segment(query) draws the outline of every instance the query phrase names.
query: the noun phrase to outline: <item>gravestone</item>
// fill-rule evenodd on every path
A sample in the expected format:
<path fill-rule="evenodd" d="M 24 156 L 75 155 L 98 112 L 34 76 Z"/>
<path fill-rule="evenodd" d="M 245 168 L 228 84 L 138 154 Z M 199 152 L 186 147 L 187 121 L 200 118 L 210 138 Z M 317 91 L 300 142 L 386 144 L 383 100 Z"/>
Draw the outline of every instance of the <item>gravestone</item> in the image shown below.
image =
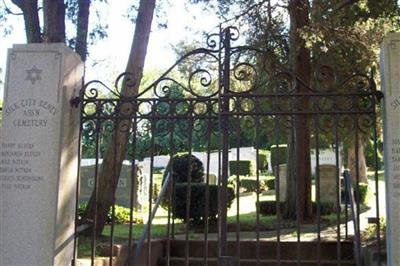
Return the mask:
<path fill-rule="evenodd" d="M 280 202 L 284 202 L 286 200 L 287 180 L 287 165 L 285 164 L 280 164 L 279 166 L 275 166 L 274 168 L 275 182 L 275 189 L 278 189 L 278 181 L 277 183 L 278 175 L 278 170 L 279 172 L 279 200 Z"/>
<path fill-rule="evenodd" d="M 143 198 L 143 189 L 148 189 L 148 185 L 144 184 L 148 179 L 143 179 L 141 166 L 136 166 L 136 178 L 133 178 L 132 173 L 132 165 L 130 161 L 125 160 L 122 165 L 120 175 L 118 180 L 117 189 L 115 193 L 115 204 L 128 208 L 131 206 L 131 194 L 133 195 L 133 207 L 137 210 L 141 210 L 148 205 L 148 198 Z M 92 159 L 81 159 L 80 184 L 80 188 L 79 203 L 88 202 L 93 192 L 95 185 L 96 160 Z M 97 168 L 99 171 L 102 167 L 102 160 L 99 160 Z M 135 180 L 132 188 L 131 180 Z"/>
<path fill-rule="evenodd" d="M 337 207 L 337 184 L 336 179 L 337 169 L 336 165 L 330 165 L 326 164 L 326 165 L 321 164 L 318 168 L 319 168 L 319 172 L 320 192 L 320 202 L 322 203 L 326 203 L 332 206 Z M 340 194 L 339 192 L 339 196 L 340 198 Z M 339 201 L 340 203 L 340 199 L 339 197 Z"/>
<path fill-rule="evenodd" d="M 0 145 L 0 265 L 5 266 L 12 265 L 25 266 L 70 265 L 73 257 L 73 240 L 75 215 L 76 181 L 78 161 L 79 109 L 71 107 L 70 100 L 77 95 L 81 86 L 83 71 L 83 65 L 79 57 L 63 44 L 30 44 L 28 45 L 16 45 L 8 51 L 7 69 L 4 95 L 3 124 L 1 130 Z"/>
<path fill-rule="evenodd" d="M 381 73 L 382 87 L 384 94 L 383 113 L 384 135 L 384 162 L 385 170 L 387 222 L 387 243 L 388 265 L 400 265 L 400 227 L 398 226 L 400 223 L 400 33 L 390 33 L 384 40 L 381 46 Z"/>

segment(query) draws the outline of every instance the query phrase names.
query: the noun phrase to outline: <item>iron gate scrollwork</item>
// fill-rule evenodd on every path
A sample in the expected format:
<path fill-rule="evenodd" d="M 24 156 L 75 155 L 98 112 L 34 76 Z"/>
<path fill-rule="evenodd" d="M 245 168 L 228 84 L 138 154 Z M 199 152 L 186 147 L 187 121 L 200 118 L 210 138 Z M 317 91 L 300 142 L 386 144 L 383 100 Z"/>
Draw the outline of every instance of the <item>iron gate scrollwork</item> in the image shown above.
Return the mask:
<path fill-rule="evenodd" d="M 165 251 L 159 261 L 160 265 L 178 265 L 179 259 L 173 251 L 181 238 L 183 242 L 183 262 L 186 266 L 192 263 L 193 243 L 190 238 L 194 233 L 202 244 L 202 256 L 198 258 L 205 266 L 217 259 L 220 265 L 237 265 L 250 259 L 246 253 L 251 252 L 246 245 L 253 247 L 252 258 L 257 264 L 272 263 L 264 248 L 271 244 L 262 238 L 273 239 L 274 263 L 293 262 L 311 262 L 319 265 L 327 261 L 339 264 L 348 262 L 342 248 L 349 236 L 348 222 L 351 218 L 348 204 L 341 192 L 341 146 L 354 141 L 357 155 L 360 136 L 372 139 L 375 159 L 375 216 L 379 218 L 378 192 L 377 105 L 382 95 L 377 90 L 372 76 L 353 74 L 344 79 L 336 74 L 333 68 L 322 66 L 314 73 L 312 87 L 307 86 L 290 71 L 265 72 L 265 51 L 251 46 L 233 46 L 240 36 L 236 27 L 229 27 L 207 37 L 207 47 L 193 50 L 180 59 L 157 80 L 134 96 L 125 98 L 121 91 L 123 84 L 129 84 L 129 73 L 123 73 L 117 79 L 114 90 L 97 80 L 86 83 L 81 94 L 81 128 L 83 149 L 94 158 L 94 185 L 96 190 L 104 150 L 115 131 L 124 131 L 128 137 L 124 158 L 130 162 L 130 221 L 127 253 L 124 259 L 129 265 L 141 258 L 132 259 L 135 227 L 132 220 L 136 218 L 133 209 L 148 204 L 145 208 L 149 222 L 143 263 L 151 264 L 153 248 L 151 234 L 154 199 L 159 195 L 154 192 L 155 184 L 161 186 L 155 156 L 159 154 L 172 158 L 183 152 L 196 156 L 202 150 L 205 175 L 204 214 L 208 215 L 211 211 L 211 205 L 218 205 L 217 223 L 204 217 L 201 226 L 190 223 L 192 197 L 191 158 L 189 164 L 186 197 L 186 216 L 184 224 L 175 217 L 173 202 L 174 180 L 162 199 L 167 202 L 163 240 Z M 313 180 L 315 209 L 314 231 L 317 255 L 313 260 L 303 256 L 302 226 L 299 222 L 283 220 L 282 200 L 287 192 L 281 189 L 286 182 L 286 176 L 281 176 L 280 165 L 273 173 L 266 171 L 262 154 L 268 146 L 278 146 L 287 139 L 287 134 L 293 127 L 293 118 L 297 116 L 307 116 L 314 159 L 315 175 Z M 333 165 L 335 169 L 331 182 L 335 187 L 330 211 L 334 217 L 333 221 L 327 222 L 322 205 L 325 191 L 321 191 L 325 182 L 320 175 L 320 154 L 329 147 L 334 153 Z M 240 176 L 238 168 L 230 167 L 230 161 L 241 161 L 243 145 L 252 145 L 256 170 L 251 177 Z M 243 222 L 242 202 L 246 202 L 244 183 L 255 184 L 250 197 L 253 201 L 250 225 Z M 138 199 L 138 164 L 145 161 L 149 163 L 148 172 L 142 176 L 142 183 L 148 179 L 146 200 Z M 330 235 L 336 246 L 336 253 L 333 257 L 323 252 L 326 227 L 332 227 L 335 233 Z M 261 211 L 261 200 L 274 198 L 275 213 L 263 218 Z M 217 176 L 218 203 L 214 202 L 210 192 L 212 173 Z M 297 232 L 292 246 L 283 241 L 288 226 Z M 253 234 L 253 244 L 246 244 L 242 233 L 247 226 Z M 97 240 L 94 233 L 91 240 L 91 259 L 93 265 L 97 248 Z M 274 192 L 263 191 L 268 181 L 265 177 L 274 177 Z M 228 211 L 230 188 L 233 184 L 235 195 L 234 206 Z M 114 218 L 111 218 L 109 245 L 114 245 Z M 109 249 L 109 264 L 118 264 L 113 249 Z M 359 191 L 359 170 L 353 178 L 355 190 Z M 359 200 L 354 209 L 359 222 L 361 213 L 361 206 Z M 174 173 L 172 165 L 160 170 L 166 178 L 167 172 Z M 290 259 L 286 257 L 287 247 L 296 250 Z M 377 244 L 380 251 L 380 233 L 378 229 Z M 119 195 L 114 195 L 114 205 Z M 359 229 L 352 233 L 359 236 Z M 281 159 L 278 151 L 276 161 Z M 305 98 L 308 104 L 301 104 Z"/>

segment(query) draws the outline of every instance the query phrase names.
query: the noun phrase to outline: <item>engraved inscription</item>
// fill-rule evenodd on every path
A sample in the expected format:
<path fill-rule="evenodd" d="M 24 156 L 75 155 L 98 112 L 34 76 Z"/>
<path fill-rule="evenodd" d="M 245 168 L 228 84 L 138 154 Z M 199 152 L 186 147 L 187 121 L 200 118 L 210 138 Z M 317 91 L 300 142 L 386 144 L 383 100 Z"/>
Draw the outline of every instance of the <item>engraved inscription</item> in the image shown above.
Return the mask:
<path fill-rule="evenodd" d="M 392 181 L 391 179 L 392 185 L 391 183 L 393 190 L 393 197 L 398 198 L 400 198 L 400 138 L 393 138 L 391 141 L 391 154 L 392 170 L 391 168 L 392 176 Z"/>
<path fill-rule="evenodd" d="M 31 167 L 33 160 L 40 159 L 42 153 L 38 149 L 34 143 L 18 143 L 10 142 L 1 144 L 0 161 L 0 189 L 13 190 L 26 190 L 31 189 L 34 185 L 39 183 L 43 180 L 43 176 L 37 175 Z"/>
<path fill-rule="evenodd" d="M 8 116 L 14 113 L 19 113 L 24 118 L 17 118 L 12 121 L 12 126 L 17 127 L 47 127 L 48 121 L 49 120 L 41 118 L 42 115 L 47 113 L 53 116 L 57 115 L 57 110 L 55 106 L 51 103 L 45 100 L 41 99 L 28 98 L 24 99 L 12 103 L 7 106 L 4 111 L 5 115 Z"/>

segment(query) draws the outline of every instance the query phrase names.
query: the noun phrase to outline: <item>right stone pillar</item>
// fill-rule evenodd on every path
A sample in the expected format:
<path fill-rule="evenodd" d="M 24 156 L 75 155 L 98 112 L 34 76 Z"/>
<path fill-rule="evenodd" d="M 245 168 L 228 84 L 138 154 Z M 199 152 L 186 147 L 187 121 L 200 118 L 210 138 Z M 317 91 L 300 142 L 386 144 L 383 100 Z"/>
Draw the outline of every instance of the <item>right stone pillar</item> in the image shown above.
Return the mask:
<path fill-rule="evenodd" d="M 383 41 L 381 47 L 381 59 L 380 66 L 382 85 L 382 89 L 384 93 L 383 108 L 384 151 L 385 179 L 386 187 L 387 243 L 388 265 L 400 265 L 400 170 L 400 33 L 390 33 Z"/>

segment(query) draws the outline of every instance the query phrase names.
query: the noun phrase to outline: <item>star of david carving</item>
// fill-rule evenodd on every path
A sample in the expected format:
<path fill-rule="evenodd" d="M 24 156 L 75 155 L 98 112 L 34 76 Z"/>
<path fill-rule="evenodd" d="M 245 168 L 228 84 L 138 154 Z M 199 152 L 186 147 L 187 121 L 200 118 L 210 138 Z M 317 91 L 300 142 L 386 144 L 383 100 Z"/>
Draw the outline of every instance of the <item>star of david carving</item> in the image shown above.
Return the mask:
<path fill-rule="evenodd" d="M 31 81 L 32 85 L 34 85 L 36 81 L 41 80 L 41 76 L 42 70 L 37 68 L 35 65 L 30 69 L 26 70 L 27 76 L 25 79 Z"/>

